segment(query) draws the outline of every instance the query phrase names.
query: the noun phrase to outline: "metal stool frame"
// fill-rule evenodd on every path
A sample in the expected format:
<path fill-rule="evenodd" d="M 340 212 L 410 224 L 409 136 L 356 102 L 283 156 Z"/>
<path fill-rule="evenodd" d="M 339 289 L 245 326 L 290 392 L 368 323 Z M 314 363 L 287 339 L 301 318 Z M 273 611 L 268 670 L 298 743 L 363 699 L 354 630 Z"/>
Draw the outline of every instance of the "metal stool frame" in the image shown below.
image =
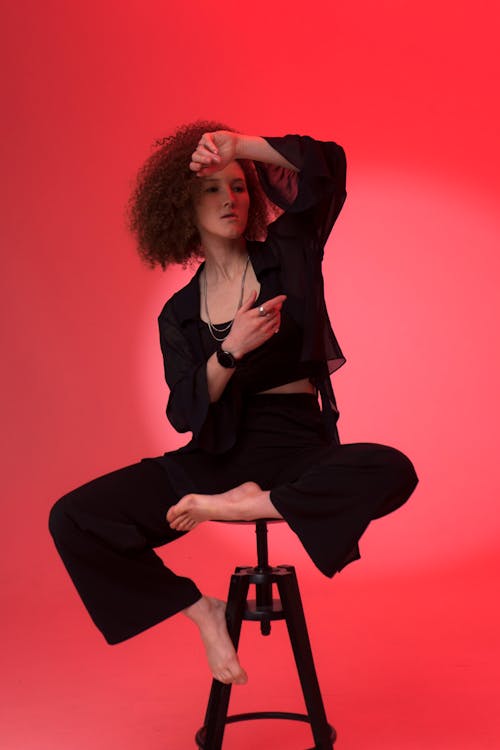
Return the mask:
<path fill-rule="evenodd" d="M 262 711 L 227 715 L 232 684 L 226 685 L 213 678 L 204 724 L 197 732 L 195 738 L 198 748 L 205 750 L 221 750 L 225 728 L 227 724 L 256 719 L 284 719 L 310 723 L 315 745 L 309 750 L 331 750 L 336 739 L 336 732 L 327 720 L 315 668 L 295 570 L 293 566 L 285 565 L 270 567 L 268 559 L 267 524 L 279 519 L 260 519 L 255 521 L 257 541 L 257 567 L 236 567 L 230 582 L 226 612 L 229 635 L 237 651 L 243 620 L 260 621 L 261 632 L 265 637 L 271 633 L 271 620 L 285 620 L 308 714 L 277 711 Z M 249 584 L 255 584 L 255 600 L 248 600 Z M 273 583 L 277 587 L 280 599 L 273 599 Z"/>

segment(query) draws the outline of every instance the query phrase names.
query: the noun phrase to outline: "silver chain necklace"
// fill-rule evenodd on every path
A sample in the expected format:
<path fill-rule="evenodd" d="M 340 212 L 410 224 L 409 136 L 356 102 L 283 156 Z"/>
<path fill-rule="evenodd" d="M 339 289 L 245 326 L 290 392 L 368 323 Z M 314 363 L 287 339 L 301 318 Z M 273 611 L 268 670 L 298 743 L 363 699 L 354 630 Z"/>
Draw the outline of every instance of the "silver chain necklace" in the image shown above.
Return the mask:
<path fill-rule="evenodd" d="M 204 296 L 205 310 L 208 323 L 208 327 L 213 339 L 218 342 L 223 342 L 228 335 L 234 321 L 234 318 L 226 324 L 213 324 L 211 321 L 208 309 L 207 286 L 207 279 L 206 268 L 205 266 L 204 279 Z M 244 292 L 245 279 L 250 259 L 248 254 L 242 277 L 240 297 L 235 314 L 242 305 Z M 224 334 L 220 339 L 217 334 Z"/>

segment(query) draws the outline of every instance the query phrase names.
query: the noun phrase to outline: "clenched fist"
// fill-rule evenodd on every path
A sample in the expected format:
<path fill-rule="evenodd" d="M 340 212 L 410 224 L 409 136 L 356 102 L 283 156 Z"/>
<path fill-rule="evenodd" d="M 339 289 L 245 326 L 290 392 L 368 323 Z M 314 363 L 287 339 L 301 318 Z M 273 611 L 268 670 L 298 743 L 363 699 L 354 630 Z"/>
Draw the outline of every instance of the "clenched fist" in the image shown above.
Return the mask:
<path fill-rule="evenodd" d="M 221 130 L 217 131 L 204 133 L 191 157 L 190 168 L 199 177 L 205 177 L 225 168 L 230 162 L 236 158 L 236 149 L 239 135 L 233 132 Z"/>

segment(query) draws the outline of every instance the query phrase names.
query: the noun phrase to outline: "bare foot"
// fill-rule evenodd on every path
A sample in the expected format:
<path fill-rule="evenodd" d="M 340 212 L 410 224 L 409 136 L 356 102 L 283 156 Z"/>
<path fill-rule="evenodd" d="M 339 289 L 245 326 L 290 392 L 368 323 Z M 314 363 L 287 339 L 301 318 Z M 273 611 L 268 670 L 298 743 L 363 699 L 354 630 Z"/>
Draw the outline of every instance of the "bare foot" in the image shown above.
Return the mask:
<path fill-rule="evenodd" d="M 245 684 L 248 679 L 247 674 L 240 664 L 232 642 L 228 633 L 225 614 L 226 606 L 225 602 L 212 597 L 204 597 L 183 612 L 198 625 L 206 651 L 209 665 L 214 678 L 225 684 Z"/>
<path fill-rule="evenodd" d="M 172 528 L 178 531 L 190 531 L 201 522 L 207 520 L 250 520 L 261 517 L 280 517 L 276 510 L 269 500 L 269 492 L 265 492 L 254 482 L 246 482 L 221 494 L 206 495 L 195 493 L 187 494 L 176 504 L 169 509 L 166 518 Z"/>

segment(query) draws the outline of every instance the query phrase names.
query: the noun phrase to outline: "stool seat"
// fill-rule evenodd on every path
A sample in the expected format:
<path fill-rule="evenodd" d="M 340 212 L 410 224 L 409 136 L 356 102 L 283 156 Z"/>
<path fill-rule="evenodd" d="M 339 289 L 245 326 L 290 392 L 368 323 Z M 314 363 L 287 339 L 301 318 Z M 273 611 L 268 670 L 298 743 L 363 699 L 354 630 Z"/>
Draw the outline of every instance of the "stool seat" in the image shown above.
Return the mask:
<path fill-rule="evenodd" d="M 286 719 L 310 723 L 315 745 L 309 750 L 331 750 L 337 734 L 327 720 L 315 668 L 296 575 L 294 567 L 289 565 L 270 566 L 268 560 L 267 523 L 281 523 L 284 519 L 259 519 L 254 521 L 216 521 L 222 523 L 255 524 L 257 540 L 257 566 L 236 566 L 230 582 L 226 611 L 228 631 L 235 648 L 237 650 L 243 620 L 259 621 L 262 635 L 267 636 L 271 633 L 271 621 L 285 619 L 308 714 L 280 711 L 260 711 L 227 716 L 229 702 L 232 685 L 224 684 L 213 678 L 204 724 L 197 732 L 195 738 L 198 747 L 207 750 L 221 750 L 226 724 L 255 719 Z M 249 585 L 255 585 L 255 599 L 248 599 Z M 279 598 L 273 598 L 273 585 L 278 589 Z"/>
<path fill-rule="evenodd" d="M 246 525 L 255 524 L 258 522 L 265 522 L 266 524 L 273 523 L 283 523 L 286 521 L 282 518 L 259 518 L 261 519 L 250 520 L 246 520 L 236 519 L 232 520 L 220 519 L 215 519 L 210 522 L 214 523 L 235 524 Z"/>

